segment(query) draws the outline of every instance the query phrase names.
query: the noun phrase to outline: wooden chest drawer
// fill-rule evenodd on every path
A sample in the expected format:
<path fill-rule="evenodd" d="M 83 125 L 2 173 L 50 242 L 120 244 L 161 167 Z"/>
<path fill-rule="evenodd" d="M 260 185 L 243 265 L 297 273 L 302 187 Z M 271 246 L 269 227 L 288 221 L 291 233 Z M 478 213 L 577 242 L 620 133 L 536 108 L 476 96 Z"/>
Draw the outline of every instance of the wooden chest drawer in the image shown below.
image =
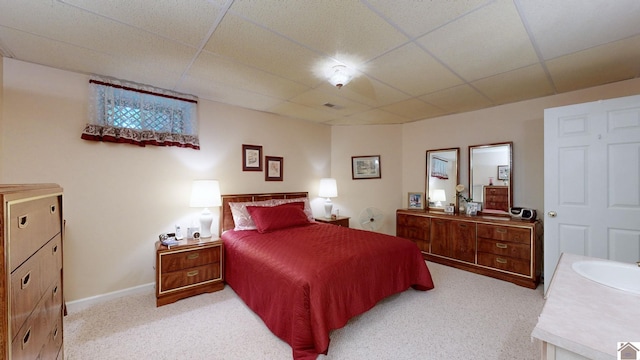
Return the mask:
<path fill-rule="evenodd" d="M 430 219 L 425 217 L 415 216 L 408 216 L 400 214 L 397 217 L 397 224 L 403 226 L 421 228 L 429 228 Z"/>
<path fill-rule="evenodd" d="M 516 242 L 526 244 L 531 244 L 531 230 L 518 228 L 500 226 L 483 224 L 477 224 L 477 236 L 480 238 L 495 239 L 495 240 Z"/>
<path fill-rule="evenodd" d="M 528 261 L 531 259 L 531 249 L 530 245 L 526 244 L 504 241 L 499 241 L 491 239 L 479 238 L 478 241 L 478 251 L 493 254 L 500 256 L 506 256 L 520 259 Z"/>
<path fill-rule="evenodd" d="M 220 279 L 220 272 L 221 270 L 219 264 L 207 264 L 202 266 L 171 272 L 161 274 L 160 287 L 160 293 L 162 293 L 183 288 L 190 285 L 200 284 L 209 281 Z"/>
<path fill-rule="evenodd" d="M 531 266 L 530 261 L 526 260 L 513 258 L 489 253 L 478 252 L 477 257 L 478 264 L 481 265 L 529 276 L 531 275 L 530 266 Z"/>
<path fill-rule="evenodd" d="M 162 273 L 171 272 L 213 263 L 219 263 L 221 258 L 221 247 L 210 247 L 196 250 L 191 249 L 164 254 L 160 255 L 160 269 Z"/>
<path fill-rule="evenodd" d="M 12 346 L 12 359 L 37 359 L 48 339 L 49 327 L 47 323 L 43 318 L 46 319 L 46 311 L 44 298 L 37 305 L 21 327 L 19 331 L 13 333 Z"/>
<path fill-rule="evenodd" d="M 9 218 L 10 250 L 9 258 L 11 271 L 13 271 L 44 244 L 61 231 L 61 220 L 60 197 L 56 196 L 51 196 L 28 201 L 18 202 L 10 204 L 9 208 L 10 220 Z"/>

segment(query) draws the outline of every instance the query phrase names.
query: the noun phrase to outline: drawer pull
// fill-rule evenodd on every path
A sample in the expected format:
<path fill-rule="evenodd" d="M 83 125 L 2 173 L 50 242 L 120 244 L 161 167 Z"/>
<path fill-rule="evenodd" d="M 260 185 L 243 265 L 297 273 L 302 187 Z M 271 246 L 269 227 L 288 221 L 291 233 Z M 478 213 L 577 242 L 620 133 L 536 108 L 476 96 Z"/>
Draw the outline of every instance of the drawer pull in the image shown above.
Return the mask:
<path fill-rule="evenodd" d="M 51 214 L 55 214 L 56 212 L 56 205 L 51 205 L 50 208 L 50 212 Z"/>
<path fill-rule="evenodd" d="M 58 249 L 58 245 L 57 244 L 52 248 L 52 252 L 54 256 L 56 254 Z"/>
<path fill-rule="evenodd" d="M 190 271 L 187 273 L 187 277 L 192 277 L 198 275 L 199 271 L 197 270 L 192 270 L 194 271 Z"/>
<path fill-rule="evenodd" d="M 52 294 L 55 299 L 56 294 L 57 296 L 58 290 L 58 286 L 55 286 L 52 291 Z"/>
<path fill-rule="evenodd" d="M 501 233 L 506 233 L 507 231 L 507 229 L 499 228 L 498 229 L 497 227 L 496 232 Z"/>
<path fill-rule="evenodd" d="M 507 262 L 507 260 L 505 259 L 500 258 L 496 258 L 496 262 L 503 264 L 506 264 Z"/>
<path fill-rule="evenodd" d="M 188 260 L 193 260 L 198 258 L 200 254 L 198 253 L 191 253 L 193 254 L 189 254 L 187 257 Z"/>
<path fill-rule="evenodd" d="M 28 215 L 23 215 L 18 218 L 18 228 L 22 229 L 27 227 L 28 225 Z"/>
<path fill-rule="evenodd" d="M 58 335 L 58 327 L 56 327 L 53 333 L 53 340 L 57 340 L 56 339 Z"/>
<path fill-rule="evenodd" d="M 22 350 L 24 350 L 28 344 L 30 339 L 31 331 L 30 327 L 26 332 L 22 340 L 22 345 L 21 343 Z"/>
<path fill-rule="evenodd" d="M 503 249 L 505 249 L 509 246 L 506 244 L 500 243 L 496 243 L 496 247 Z"/>
<path fill-rule="evenodd" d="M 459 227 L 466 228 L 467 226 L 467 224 L 458 224 Z"/>
<path fill-rule="evenodd" d="M 29 271 L 26 275 L 21 278 L 21 289 L 25 289 L 29 286 L 31 279 L 31 272 Z"/>

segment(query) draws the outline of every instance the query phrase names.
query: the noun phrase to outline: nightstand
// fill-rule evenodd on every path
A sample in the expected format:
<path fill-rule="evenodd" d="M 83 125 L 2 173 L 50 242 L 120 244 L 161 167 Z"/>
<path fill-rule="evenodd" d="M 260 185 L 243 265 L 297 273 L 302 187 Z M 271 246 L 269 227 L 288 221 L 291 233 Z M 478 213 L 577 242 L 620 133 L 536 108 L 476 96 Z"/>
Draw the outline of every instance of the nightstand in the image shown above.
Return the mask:
<path fill-rule="evenodd" d="M 181 240 L 179 244 L 168 247 L 158 241 L 155 245 L 156 251 L 156 290 L 157 306 L 165 305 L 184 298 L 204 293 L 217 291 L 224 288 L 223 275 L 223 251 L 222 240 L 215 239 L 201 240 Z"/>
<path fill-rule="evenodd" d="M 318 218 L 314 218 L 317 222 L 327 223 L 339 226 L 348 227 L 349 227 L 349 221 L 350 217 L 338 216 L 334 219 L 326 218 L 322 217 Z"/>

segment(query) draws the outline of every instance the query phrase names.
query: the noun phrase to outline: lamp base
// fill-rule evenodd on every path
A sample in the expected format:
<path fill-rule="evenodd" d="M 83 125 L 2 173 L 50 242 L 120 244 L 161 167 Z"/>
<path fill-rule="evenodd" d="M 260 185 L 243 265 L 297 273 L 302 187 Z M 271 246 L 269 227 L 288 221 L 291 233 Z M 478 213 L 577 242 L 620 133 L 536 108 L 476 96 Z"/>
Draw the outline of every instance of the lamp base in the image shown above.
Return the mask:
<path fill-rule="evenodd" d="M 327 198 L 324 205 L 325 213 L 325 218 L 330 219 L 333 205 L 330 199 L 331 198 Z"/>
<path fill-rule="evenodd" d="M 201 214 L 200 217 L 200 238 L 212 238 L 211 227 L 213 220 L 213 216 L 209 209 L 205 208 Z"/>

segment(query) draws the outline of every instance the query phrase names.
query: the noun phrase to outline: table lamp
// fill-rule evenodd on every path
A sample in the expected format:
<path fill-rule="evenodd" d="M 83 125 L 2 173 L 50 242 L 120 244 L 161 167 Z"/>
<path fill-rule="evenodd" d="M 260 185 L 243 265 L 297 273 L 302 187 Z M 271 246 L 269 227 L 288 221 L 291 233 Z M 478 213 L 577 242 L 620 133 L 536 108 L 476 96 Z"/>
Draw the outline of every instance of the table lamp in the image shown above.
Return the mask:
<path fill-rule="evenodd" d="M 333 205 L 330 198 L 338 196 L 336 179 L 331 178 L 321 178 L 320 181 L 319 191 L 318 196 L 326 198 L 324 206 L 325 210 L 325 218 L 331 218 L 331 213 Z"/>
<path fill-rule="evenodd" d="M 446 194 L 444 189 L 435 189 L 433 192 L 432 200 L 435 202 L 435 206 L 438 207 L 443 207 L 442 202 L 446 202 Z"/>
<path fill-rule="evenodd" d="M 196 180 L 193 182 L 190 202 L 190 207 L 195 207 L 204 208 L 200 216 L 200 238 L 212 238 L 211 228 L 213 216 L 208 207 L 218 207 L 222 205 L 219 184 L 218 180 Z"/>

